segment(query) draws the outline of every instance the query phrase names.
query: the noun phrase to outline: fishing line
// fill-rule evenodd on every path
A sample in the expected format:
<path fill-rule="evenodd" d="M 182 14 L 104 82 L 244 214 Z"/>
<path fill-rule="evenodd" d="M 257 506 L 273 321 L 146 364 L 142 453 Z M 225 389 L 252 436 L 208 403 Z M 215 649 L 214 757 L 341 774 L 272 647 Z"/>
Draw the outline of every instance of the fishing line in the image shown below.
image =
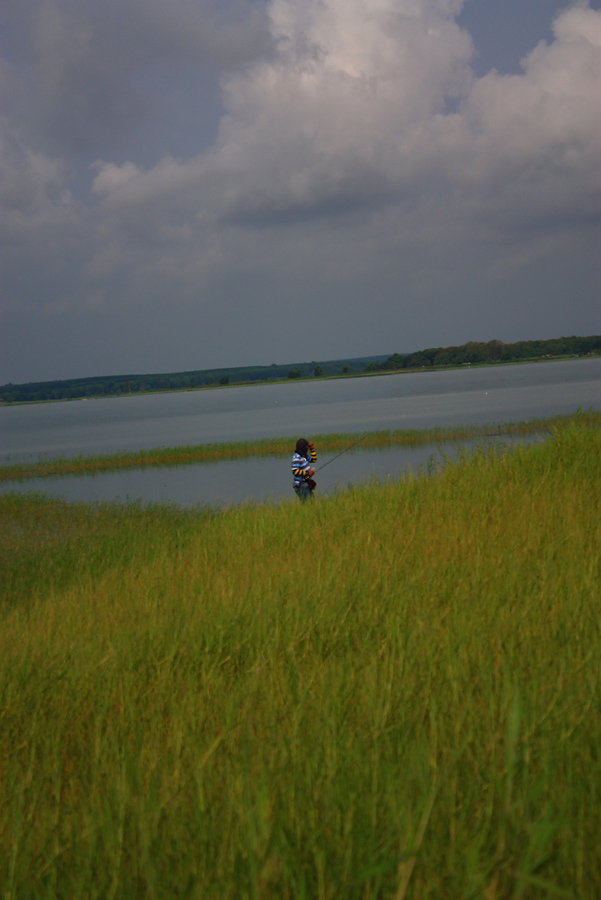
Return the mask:
<path fill-rule="evenodd" d="M 358 444 L 365 439 L 366 435 L 362 435 L 362 436 L 348 447 L 344 449 L 338 454 L 314 471 L 316 474 L 332 462 L 350 450 Z"/>

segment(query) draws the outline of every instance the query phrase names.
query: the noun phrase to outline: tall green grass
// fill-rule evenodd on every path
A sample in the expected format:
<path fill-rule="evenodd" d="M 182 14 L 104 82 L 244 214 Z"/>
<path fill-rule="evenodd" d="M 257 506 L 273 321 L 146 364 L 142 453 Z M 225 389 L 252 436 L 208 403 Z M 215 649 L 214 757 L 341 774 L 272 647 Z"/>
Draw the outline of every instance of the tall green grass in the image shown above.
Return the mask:
<path fill-rule="evenodd" d="M 253 457 L 286 455 L 292 453 L 295 437 L 279 437 L 254 441 L 203 444 L 189 446 L 163 447 L 111 454 L 44 459 L 0 465 L 0 483 L 4 482 L 58 475 L 92 474 L 126 468 L 138 468 L 206 463 Z M 321 454 L 342 451 L 356 445 L 364 448 L 404 446 L 412 446 L 461 440 L 472 440 L 493 435 L 524 435 L 548 432 L 571 418 L 566 415 L 551 418 L 531 420 L 513 423 L 493 423 L 481 425 L 441 427 L 422 429 L 402 429 L 348 434 L 334 433 L 312 436 Z M 581 421 L 598 426 L 601 422 L 601 412 L 590 410 L 578 413 Z"/>
<path fill-rule="evenodd" d="M 601 434 L 579 421 L 563 426 L 544 444 L 518 448 L 501 456 L 484 450 L 465 455 L 436 474 L 384 485 L 372 484 L 314 503 L 247 506 L 214 513 L 159 507 L 85 507 L 17 495 L 0 497 L 0 519 L 4 592 L 0 613 L 0 890 L 2 898 L 362 898 L 595 898 L 601 895 L 600 641 Z"/>

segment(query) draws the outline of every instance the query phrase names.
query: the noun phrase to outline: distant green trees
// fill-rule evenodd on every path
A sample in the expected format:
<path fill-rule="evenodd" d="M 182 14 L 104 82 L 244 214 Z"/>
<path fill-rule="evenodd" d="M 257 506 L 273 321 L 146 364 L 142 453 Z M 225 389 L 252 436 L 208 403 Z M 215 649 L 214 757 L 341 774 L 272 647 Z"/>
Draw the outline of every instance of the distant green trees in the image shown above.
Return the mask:
<path fill-rule="evenodd" d="M 534 359 L 597 354 L 601 352 L 601 336 L 575 337 L 533 341 L 523 341 L 510 344 L 506 344 L 499 340 L 492 340 L 486 343 L 470 341 L 463 345 L 427 349 L 407 354 L 395 353 L 382 362 L 371 362 L 365 367 L 365 372 L 392 371 L 448 366 L 476 365 Z"/>
<path fill-rule="evenodd" d="M 86 378 L 0 386 L 0 399 L 6 403 L 17 403 L 53 400 L 73 400 L 126 395 L 147 392 L 190 390 L 205 386 L 305 378 L 337 375 L 424 369 L 442 366 L 472 365 L 564 356 L 579 356 L 601 353 L 601 336 L 577 337 L 573 336 L 541 341 L 526 341 L 509 344 L 494 339 L 485 343 L 469 342 L 461 346 L 431 348 L 406 354 L 395 353 L 387 358 L 383 356 L 316 362 L 305 362 L 294 366 L 282 365 L 236 367 L 156 374 L 130 374 L 119 376 L 99 376 Z"/>
<path fill-rule="evenodd" d="M 129 374 L 121 376 L 99 376 L 87 378 L 20 384 L 6 384 L 0 387 L 0 399 L 7 403 L 16 402 L 31 402 L 53 400 L 71 400 L 163 391 L 189 390 L 216 385 L 262 382 L 291 378 L 310 377 L 318 368 L 326 375 L 340 374 L 343 368 L 356 373 L 362 373 L 368 360 L 359 358 L 349 362 L 336 360 L 320 363 L 308 362 L 289 368 L 289 365 L 279 365 L 239 367 L 159 374 Z M 377 357 L 381 362 L 385 357 Z"/>

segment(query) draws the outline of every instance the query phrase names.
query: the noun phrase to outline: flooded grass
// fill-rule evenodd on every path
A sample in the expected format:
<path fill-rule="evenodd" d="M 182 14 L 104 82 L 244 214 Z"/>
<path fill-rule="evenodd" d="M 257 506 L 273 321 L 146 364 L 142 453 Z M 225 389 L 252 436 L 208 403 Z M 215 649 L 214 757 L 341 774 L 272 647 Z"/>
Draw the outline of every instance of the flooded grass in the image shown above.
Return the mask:
<path fill-rule="evenodd" d="M 0 496 L 3 581 L 0 615 L 0 879 L 4 898 L 86 898 L 308 898 L 337 900 L 573 897 L 592 900 L 601 894 L 598 748 L 601 744 L 601 683 L 598 606 L 601 586 L 601 432 L 581 417 L 553 428 L 550 440 L 501 454 L 483 447 L 449 462 L 435 474 L 352 489 L 318 502 L 248 505 L 217 512 L 160 507 L 72 505 L 32 496 Z"/>
<path fill-rule="evenodd" d="M 122 469 L 185 465 L 255 457 L 282 456 L 291 453 L 296 438 L 281 437 L 250 442 L 213 443 L 169 448 L 158 448 L 97 456 L 66 457 L 8 464 L 0 467 L 0 483 L 50 476 L 91 474 Z M 439 428 L 400 430 L 386 430 L 356 434 L 332 433 L 312 436 L 321 454 L 341 451 L 353 445 L 368 448 L 421 445 L 463 440 L 471 440 L 492 435 L 524 435 L 548 432 L 571 417 L 561 416 L 548 419 L 535 419 L 521 422 Z M 587 423 L 598 426 L 601 422 L 601 412 L 589 411 L 580 414 Z"/>

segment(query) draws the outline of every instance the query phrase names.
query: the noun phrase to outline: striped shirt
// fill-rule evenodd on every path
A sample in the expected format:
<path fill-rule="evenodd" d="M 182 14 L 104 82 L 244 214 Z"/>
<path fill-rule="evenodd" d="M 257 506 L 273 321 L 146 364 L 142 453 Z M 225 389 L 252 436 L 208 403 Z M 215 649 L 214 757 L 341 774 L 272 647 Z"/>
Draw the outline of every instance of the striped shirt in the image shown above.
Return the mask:
<path fill-rule="evenodd" d="M 309 476 L 307 474 L 312 464 L 318 459 L 314 449 L 309 448 L 309 457 L 304 457 L 297 453 L 293 454 L 291 465 L 294 484 L 299 484 L 306 480 Z"/>

